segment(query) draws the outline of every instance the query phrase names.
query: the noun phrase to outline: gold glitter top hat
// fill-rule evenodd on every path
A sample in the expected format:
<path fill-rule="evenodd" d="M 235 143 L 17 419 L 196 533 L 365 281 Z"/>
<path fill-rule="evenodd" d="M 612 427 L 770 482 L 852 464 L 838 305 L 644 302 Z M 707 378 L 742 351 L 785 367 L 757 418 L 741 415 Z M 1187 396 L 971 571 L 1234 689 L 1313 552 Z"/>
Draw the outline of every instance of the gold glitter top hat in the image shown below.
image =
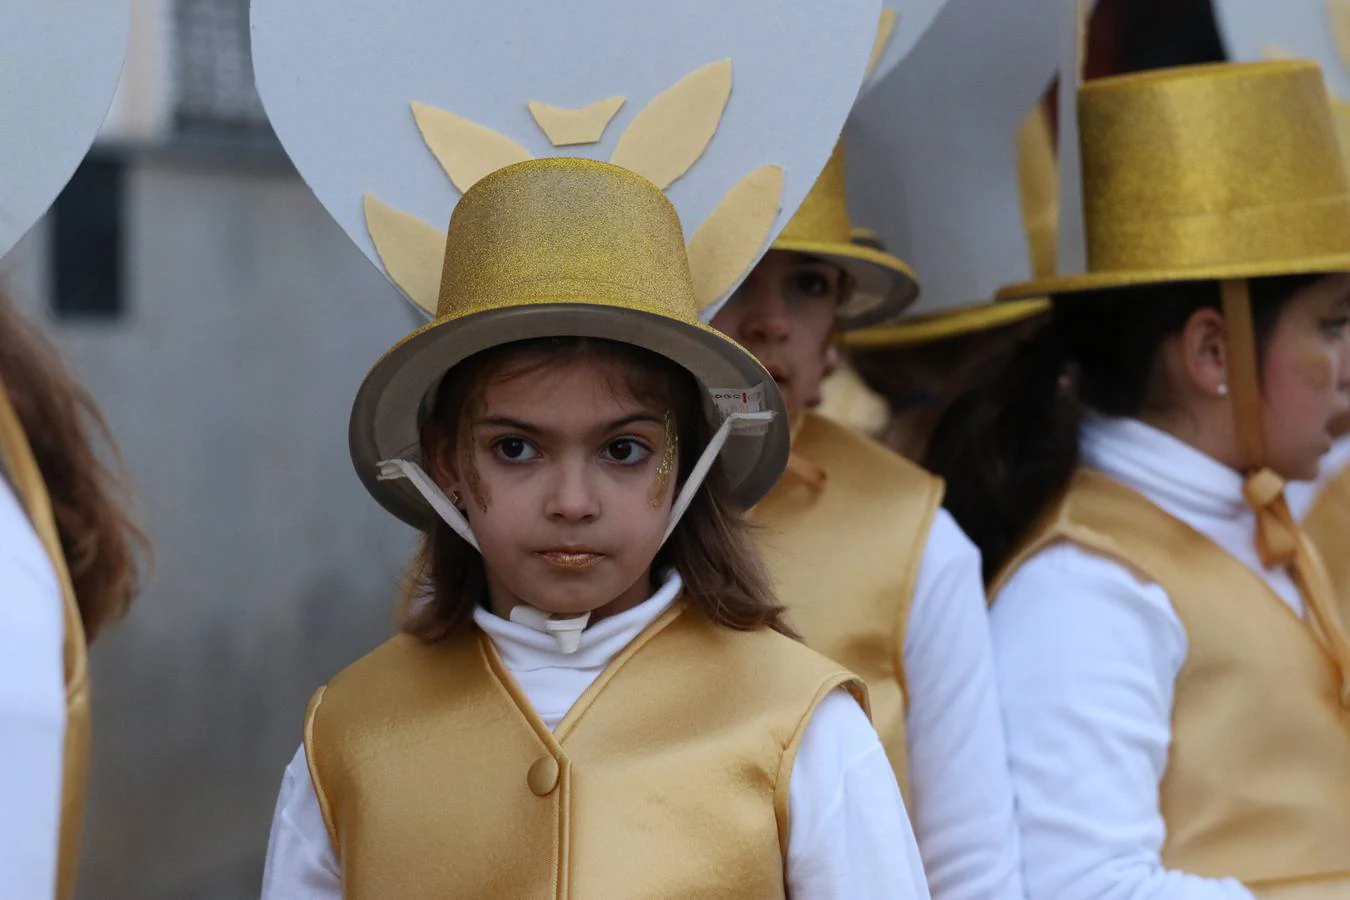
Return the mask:
<path fill-rule="evenodd" d="M 1350 193 L 1321 71 L 1315 64 L 1303 61 L 1215 64 L 1154 71 L 1090 81 L 1079 89 L 1078 112 L 1088 269 L 1085 273 L 1044 278 L 1002 289 L 999 298 L 1061 296 L 1134 285 L 1350 271 Z"/>
<path fill-rule="evenodd" d="M 830 159 L 796 213 L 773 243 L 772 249 L 805 254 L 826 260 L 842 268 L 853 280 L 853 293 L 839 313 L 840 326 L 846 330 L 863 327 L 894 318 L 918 297 L 919 287 L 916 275 L 905 262 L 890 253 L 853 240 L 854 230 L 847 206 L 844 147 L 841 140 Z"/>
<path fill-rule="evenodd" d="M 515 341 L 563 335 L 619 341 L 655 352 L 691 372 L 704 389 L 704 410 L 714 425 L 723 417 L 716 398 L 732 395 L 757 398 L 760 408 L 777 413 L 764 436 L 732 434 L 721 457 L 737 500 L 748 507 L 765 494 L 785 468 L 789 447 L 788 422 L 782 399 L 762 365 L 738 344 L 701 322 L 680 222 L 673 206 L 655 185 L 621 166 L 577 158 L 553 158 L 519 163 L 495 171 L 469 189 L 453 211 L 445 247 L 443 273 L 435 319 L 398 343 L 377 362 L 360 387 L 350 423 L 350 451 L 364 483 L 381 504 L 408 523 L 423 527 L 433 515 L 420 495 L 407 480 L 379 480 L 377 462 L 394 458 L 419 460 L 419 425 L 437 386 L 451 368 L 478 352 Z"/>

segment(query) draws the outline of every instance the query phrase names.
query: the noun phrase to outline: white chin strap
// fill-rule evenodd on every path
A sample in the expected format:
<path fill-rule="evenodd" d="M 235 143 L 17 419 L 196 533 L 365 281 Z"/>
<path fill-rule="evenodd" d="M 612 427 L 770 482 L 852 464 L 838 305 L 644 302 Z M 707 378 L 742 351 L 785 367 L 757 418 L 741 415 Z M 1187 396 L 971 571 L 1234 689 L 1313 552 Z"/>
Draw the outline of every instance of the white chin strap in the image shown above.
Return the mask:
<path fill-rule="evenodd" d="M 481 550 L 469 524 L 463 513 L 452 504 L 432 478 L 415 462 L 403 459 L 390 459 L 378 462 L 378 478 L 382 481 L 406 478 L 447 525 L 476 550 Z"/>
<path fill-rule="evenodd" d="M 661 543 L 665 543 L 687 510 L 729 437 L 733 433 L 762 433 L 776 414 L 772 411 L 738 412 L 726 416 L 695 464 L 675 500 Z M 403 459 L 389 459 L 378 463 L 378 480 L 393 480 L 405 477 L 447 525 L 476 550 L 480 548 L 469 524 L 463 513 L 452 504 L 432 478 L 415 462 Z"/>

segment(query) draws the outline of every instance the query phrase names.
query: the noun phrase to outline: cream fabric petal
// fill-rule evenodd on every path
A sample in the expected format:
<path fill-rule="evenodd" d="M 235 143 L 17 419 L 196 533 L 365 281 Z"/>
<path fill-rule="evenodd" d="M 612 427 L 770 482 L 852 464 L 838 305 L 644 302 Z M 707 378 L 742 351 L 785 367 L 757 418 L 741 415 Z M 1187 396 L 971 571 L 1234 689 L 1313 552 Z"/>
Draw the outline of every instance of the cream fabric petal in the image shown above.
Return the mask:
<path fill-rule="evenodd" d="M 419 128 L 425 141 L 457 189 L 463 193 L 483 177 L 503 167 L 534 158 L 525 148 L 500 133 L 448 111 L 414 101 L 411 106 Z"/>
<path fill-rule="evenodd" d="M 446 234 L 416 217 L 392 208 L 371 193 L 366 193 L 364 200 L 367 227 L 386 271 L 393 282 L 419 307 L 429 316 L 434 316 L 437 308 L 440 284 L 440 262 L 444 253 Z"/>
<path fill-rule="evenodd" d="M 730 96 L 732 84 L 732 64 L 729 58 L 699 68 L 653 98 L 634 119 L 620 138 L 609 161 L 642 175 L 663 190 L 688 171 L 703 153 L 717 129 Z"/>
<path fill-rule="evenodd" d="M 874 45 L 871 54 L 867 69 L 867 77 L 871 77 L 889 45 L 894 34 L 898 16 L 897 10 L 890 8 L 884 8 L 881 13 Z"/>
<path fill-rule="evenodd" d="M 689 262 L 694 282 L 695 295 L 700 307 L 705 309 L 722 297 L 752 266 L 769 237 L 780 208 L 785 174 L 780 166 L 770 165 L 754 170 L 732 187 L 694 234 L 688 245 Z"/>
<path fill-rule="evenodd" d="M 566 146 L 595 143 L 601 139 L 608 125 L 626 101 L 621 95 L 596 101 L 580 109 L 570 109 L 532 100 L 526 103 L 532 117 L 554 146 Z"/>

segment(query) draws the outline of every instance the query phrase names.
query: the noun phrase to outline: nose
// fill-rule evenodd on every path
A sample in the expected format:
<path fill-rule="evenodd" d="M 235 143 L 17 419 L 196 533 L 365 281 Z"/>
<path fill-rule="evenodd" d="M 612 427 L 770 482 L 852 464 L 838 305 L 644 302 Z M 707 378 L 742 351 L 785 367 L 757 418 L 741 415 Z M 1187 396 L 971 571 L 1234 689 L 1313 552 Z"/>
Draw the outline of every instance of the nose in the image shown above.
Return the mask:
<path fill-rule="evenodd" d="M 551 520 L 568 523 L 581 523 L 596 519 L 600 512 L 599 499 L 589 466 L 584 459 L 562 460 L 554 466 L 553 476 L 545 504 L 545 513 Z"/>
<path fill-rule="evenodd" d="M 753 343 L 776 342 L 785 342 L 791 336 L 791 320 L 786 302 L 779 292 L 770 290 L 760 292 L 748 309 L 742 323 L 742 329 L 747 342 Z"/>

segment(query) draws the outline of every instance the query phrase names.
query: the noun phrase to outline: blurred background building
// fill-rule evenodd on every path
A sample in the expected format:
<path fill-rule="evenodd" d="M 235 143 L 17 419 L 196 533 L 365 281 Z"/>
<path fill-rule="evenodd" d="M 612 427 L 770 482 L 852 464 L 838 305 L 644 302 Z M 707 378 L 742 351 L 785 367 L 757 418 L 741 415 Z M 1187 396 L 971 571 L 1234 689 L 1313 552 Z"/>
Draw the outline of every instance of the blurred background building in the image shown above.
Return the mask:
<path fill-rule="evenodd" d="M 282 770 L 298 745 L 307 697 L 333 673 L 390 634 L 397 581 L 414 536 L 375 506 L 354 478 L 346 451 L 346 419 L 357 384 L 375 358 L 416 321 L 410 307 L 332 223 L 293 171 L 269 129 L 251 79 L 246 0 L 133 0 L 135 19 L 127 68 L 105 134 L 46 220 L 0 263 L 0 286 L 47 329 L 104 408 L 138 486 L 158 559 L 153 579 L 128 620 L 110 631 L 92 651 L 95 743 L 80 895 L 83 900 L 234 900 L 257 897 L 271 813 Z M 1206 0 L 1100 0 L 1090 42 L 1090 75 L 1219 57 L 1221 51 Z"/>

